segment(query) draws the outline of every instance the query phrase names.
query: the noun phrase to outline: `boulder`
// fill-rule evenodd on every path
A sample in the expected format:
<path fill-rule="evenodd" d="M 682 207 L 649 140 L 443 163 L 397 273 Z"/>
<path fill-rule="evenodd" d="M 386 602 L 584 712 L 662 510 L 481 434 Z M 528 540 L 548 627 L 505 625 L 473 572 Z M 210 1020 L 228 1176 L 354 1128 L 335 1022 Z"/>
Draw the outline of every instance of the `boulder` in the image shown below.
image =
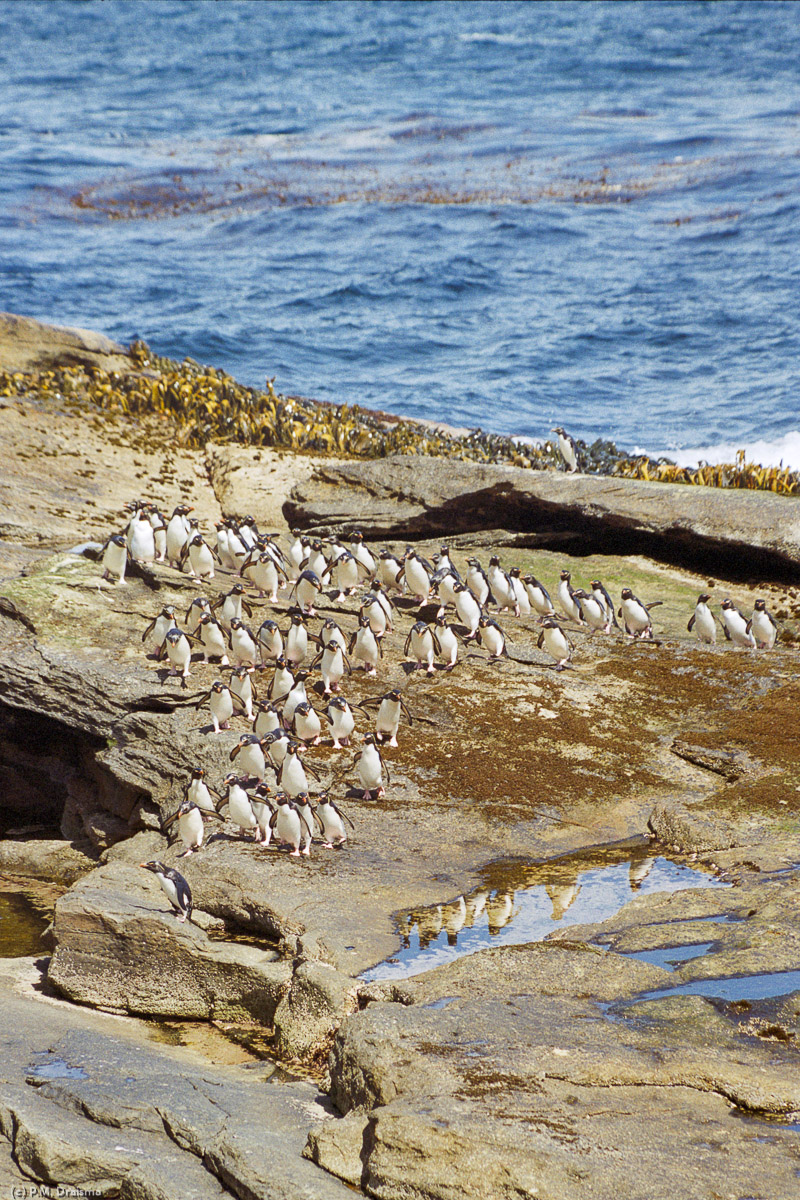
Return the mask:
<path fill-rule="evenodd" d="M 81 1003 L 139 1015 L 193 1019 L 255 1020 L 271 1026 L 279 1001 L 290 979 L 290 964 L 279 961 L 276 953 L 245 945 L 211 939 L 191 921 L 180 923 L 154 876 L 115 861 L 97 869 L 57 902 L 54 921 L 55 950 L 48 971 L 48 979 L 62 994 Z"/>
<path fill-rule="evenodd" d="M 0 369 L 12 372 L 29 372 L 78 365 L 95 366 L 107 371 L 128 373 L 137 369 L 136 365 L 122 346 L 101 334 L 85 329 L 46 324 L 32 318 L 9 313 L 0 313 Z"/>

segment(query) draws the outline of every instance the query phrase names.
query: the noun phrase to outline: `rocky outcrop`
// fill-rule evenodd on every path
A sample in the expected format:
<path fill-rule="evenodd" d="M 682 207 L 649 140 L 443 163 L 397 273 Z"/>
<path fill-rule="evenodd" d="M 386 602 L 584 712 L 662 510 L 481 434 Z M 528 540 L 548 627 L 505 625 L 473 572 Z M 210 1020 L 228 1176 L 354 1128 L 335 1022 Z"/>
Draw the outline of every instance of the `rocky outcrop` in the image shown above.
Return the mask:
<path fill-rule="evenodd" d="M 358 527 L 370 538 L 441 538 L 488 528 L 516 531 L 520 545 L 550 547 L 583 554 L 641 554 L 718 575 L 754 580 L 766 576 L 800 582 L 800 507 L 795 499 L 767 493 L 654 483 L 611 477 L 566 474 L 411 456 L 397 456 L 376 462 L 319 465 L 310 481 L 297 484 L 284 510 L 290 525 L 314 532 L 347 532 Z"/>
<path fill-rule="evenodd" d="M 120 863 L 110 863 L 96 870 L 57 902 L 54 926 L 56 949 L 48 970 L 48 979 L 62 994 L 75 1001 L 138 1015 L 204 1020 L 255 1020 L 271 1026 L 280 1000 L 289 983 L 292 968 L 274 952 L 211 938 L 193 922 L 179 923 L 154 876 Z"/>
<path fill-rule="evenodd" d="M 12 372 L 29 372 L 65 366 L 83 365 L 99 367 L 106 371 L 129 372 L 135 370 L 136 366 L 123 347 L 97 332 L 78 328 L 50 325 L 31 318 L 9 313 L 0 313 L 0 369 Z"/>
<path fill-rule="evenodd" d="M 768 1148 L 754 1157 L 751 1127 L 730 1120 L 731 1105 L 750 1115 L 791 1113 L 800 1101 L 793 1061 L 776 1059 L 768 1045 L 753 1045 L 706 1001 L 693 996 L 636 1003 L 636 996 L 664 986 L 670 976 L 660 968 L 582 947 L 535 945 L 496 949 L 428 973 L 406 985 L 406 1004 L 377 1003 L 346 1020 L 336 1039 L 330 1061 L 332 1097 L 346 1117 L 312 1131 L 306 1152 L 312 1159 L 380 1199 L 547 1196 L 553 1200 L 573 1200 L 576 1190 L 599 1199 L 624 1194 L 643 1200 L 657 1194 L 703 1199 L 717 1188 L 724 1195 L 730 1179 L 756 1195 L 765 1171 L 779 1192 L 791 1187 L 799 1160 L 792 1132 L 771 1124 Z M 690 1155 L 675 1152 L 689 1143 L 700 1120 L 704 1142 Z M 648 1130 L 646 1152 L 642 1145 L 642 1127 Z"/>
<path fill-rule="evenodd" d="M 178 1196 L 193 1200 L 218 1200 L 232 1194 L 244 1200 L 343 1200 L 351 1191 L 300 1157 L 308 1122 L 327 1118 L 326 1107 L 313 1083 L 272 1080 L 273 1067 L 255 1062 L 229 1067 L 212 1065 L 191 1051 L 150 1040 L 146 1026 L 42 998 L 29 990 L 26 959 L 20 965 L 0 973 L 0 997 L 4 1014 L 3 1053 L 0 1065 L 0 1131 L 14 1156 L 3 1182 L 32 1181 L 131 1200 L 164 1200 Z"/>
<path fill-rule="evenodd" d="M 86 1180 L 127 1197 L 235 1194 L 243 1198 L 344 1195 L 344 1181 L 377 1197 L 641 1195 L 696 1195 L 698 1186 L 758 1195 L 758 1173 L 790 1195 L 791 1135 L 730 1119 L 731 1110 L 779 1119 L 798 1101 L 790 999 L 744 1028 L 732 1008 L 662 991 L 665 982 L 786 968 L 798 951 L 791 927 L 800 836 L 795 813 L 797 591 L 783 584 L 798 563 L 794 500 L 409 458 L 364 464 L 318 463 L 311 482 L 309 459 L 214 445 L 193 456 L 166 442 L 157 424 L 106 423 L 16 399 L 0 408 L 11 449 L 0 465 L 5 521 L 0 528 L 0 786 L 3 792 L 1 868 L 50 872 L 73 886 L 57 902 L 48 980 L 35 980 L 59 1012 L 54 988 L 84 1004 L 162 1017 L 233 1021 L 284 1058 L 319 1065 L 331 1046 L 331 1095 L 343 1114 L 334 1120 L 314 1086 L 279 1093 L 269 1067 L 248 1067 L 259 1088 L 236 1091 L 215 1070 L 133 1063 L 94 1038 L 94 1056 L 43 1021 L 57 1074 L 9 1072 L 0 1083 L 3 1128 L 24 1168 L 41 1179 Z M 141 493 L 168 510 L 186 498 L 206 531 L 224 508 L 251 512 L 276 531 L 278 514 L 311 527 L 406 537 L 449 535 L 458 567 L 478 548 L 554 584 L 564 566 L 583 584 L 599 573 L 614 596 L 626 585 L 655 607 L 652 644 L 575 629 L 572 667 L 556 675 L 534 619 L 497 614 L 509 638 L 509 658 L 489 664 L 484 648 L 464 647 L 454 672 L 416 670 L 403 651 L 413 621 L 433 619 L 435 607 L 400 598 L 375 681 L 356 670 L 344 686 L 351 703 L 400 687 L 414 717 L 386 751 L 387 795 L 364 801 L 351 760 L 372 720 L 358 709 L 355 747 L 310 746 L 306 758 L 355 823 L 340 851 L 315 844 L 308 860 L 256 844 L 229 821 L 208 826 L 203 850 L 184 859 L 162 833 L 196 765 L 219 787 L 247 720 L 237 714 L 230 730 L 213 735 L 201 697 L 223 669 L 194 659 L 185 689 L 141 642 L 146 625 L 167 602 L 183 614 L 195 596 L 219 597 L 236 579 L 225 571 L 203 584 L 162 565 L 133 569 L 124 588 L 101 581 L 95 545 L 121 524 L 121 503 Z M 770 654 L 696 645 L 685 626 L 712 563 L 720 594 L 749 609 L 761 589 L 782 623 L 781 642 Z M 615 925 L 568 927 L 594 865 L 619 867 L 617 909 L 641 887 L 653 862 L 680 877 L 690 854 L 703 873 L 685 877 L 684 905 L 641 895 Z M 362 982 L 365 969 L 388 977 L 476 946 L 536 936 L 524 923 L 538 896 L 562 944 L 488 950 L 409 982 Z M 156 881 L 137 864 L 155 856 L 179 868 L 193 891 L 197 923 L 179 925 Z M 713 946 L 673 972 L 626 956 L 705 938 Z M 360 600 L 329 589 L 318 607 L 352 632 Z M 254 628 L 268 615 L 285 624 L 290 597 L 274 605 L 254 599 Z M 658 566 L 640 554 L 703 565 L 702 577 Z M 332 1175 L 298 1159 L 311 1123 L 309 1151 Z M 568 557 L 567 548 L 624 552 L 600 558 Z M 731 582 L 766 571 L 757 592 Z M 26 1042 L 17 1059 L 47 1069 Z M 73 1023 L 107 1018 L 70 1007 Z M 698 890 L 718 873 L 734 887 Z M 124 1041 L 129 1018 L 117 1018 L 116 1040 Z"/>

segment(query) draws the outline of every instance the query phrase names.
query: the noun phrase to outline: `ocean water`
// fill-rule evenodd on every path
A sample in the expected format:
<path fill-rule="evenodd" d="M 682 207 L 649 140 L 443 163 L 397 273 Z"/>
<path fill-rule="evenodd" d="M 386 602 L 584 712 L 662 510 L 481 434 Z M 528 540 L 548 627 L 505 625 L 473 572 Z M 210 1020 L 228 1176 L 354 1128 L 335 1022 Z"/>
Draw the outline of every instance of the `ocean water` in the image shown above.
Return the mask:
<path fill-rule="evenodd" d="M 339 3 L 50 2 L 0 2 L 0 308 L 98 329 L 124 342 L 142 336 L 160 354 L 215 363 L 252 386 L 274 376 L 278 390 L 534 438 L 563 423 L 577 438 L 612 438 L 622 448 L 671 454 L 683 463 L 724 460 L 743 447 L 756 460 L 800 467 L 800 7 L 781 3 Z"/>

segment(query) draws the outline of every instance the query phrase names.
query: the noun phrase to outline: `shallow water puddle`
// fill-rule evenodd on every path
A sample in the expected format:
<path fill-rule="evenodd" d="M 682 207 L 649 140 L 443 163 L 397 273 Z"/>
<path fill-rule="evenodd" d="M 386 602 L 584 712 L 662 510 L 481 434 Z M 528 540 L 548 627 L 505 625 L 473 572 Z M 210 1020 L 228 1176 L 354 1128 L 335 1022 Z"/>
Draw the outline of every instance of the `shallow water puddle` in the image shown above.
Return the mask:
<path fill-rule="evenodd" d="M 712 948 L 714 942 L 708 942 L 682 946 L 664 947 L 657 949 L 631 953 L 626 956 L 661 967 L 667 970 L 673 970 L 682 963 L 704 955 Z"/>
<path fill-rule="evenodd" d="M 76 1079 L 88 1079 L 90 1075 L 80 1067 L 70 1066 L 64 1059 L 57 1057 L 51 1057 L 46 1061 L 29 1068 L 28 1075 L 35 1081 L 42 1081 L 71 1078 Z"/>
<path fill-rule="evenodd" d="M 710 999 L 718 999 L 730 1002 L 762 1000 L 787 995 L 800 989 L 800 970 L 794 970 L 743 976 L 735 976 L 698 980 L 668 988 L 645 993 L 637 997 L 637 1001 L 660 999 L 677 995 L 697 995 Z"/>
<path fill-rule="evenodd" d="M 52 906 L 43 899 L 18 887 L 4 885 L 0 895 L 0 958 L 24 957 L 44 953 L 42 935 L 52 919 Z"/>
<path fill-rule="evenodd" d="M 539 941 L 554 931 L 573 925 L 607 920 L 637 893 L 666 892 L 728 885 L 708 873 L 679 861 L 646 854 L 641 848 L 633 850 L 630 844 L 534 864 L 496 863 L 484 869 L 485 884 L 446 903 L 401 913 L 396 919 L 403 946 L 397 954 L 363 973 L 365 981 L 403 979 L 491 946 Z"/>

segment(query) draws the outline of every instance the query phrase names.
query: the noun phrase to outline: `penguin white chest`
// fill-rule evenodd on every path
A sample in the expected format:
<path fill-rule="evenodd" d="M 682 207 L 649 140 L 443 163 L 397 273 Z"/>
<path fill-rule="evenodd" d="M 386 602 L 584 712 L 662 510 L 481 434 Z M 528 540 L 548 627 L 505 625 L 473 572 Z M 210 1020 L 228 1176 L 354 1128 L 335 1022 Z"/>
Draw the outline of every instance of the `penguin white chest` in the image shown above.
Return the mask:
<path fill-rule="evenodd" d="M 180 837 L 187 849 L 199 849 L 203 842 L 204 826 L 202 815 L 198 808 L 193 808 L 187 813 L 181 815 L 178 822 Z"/>

